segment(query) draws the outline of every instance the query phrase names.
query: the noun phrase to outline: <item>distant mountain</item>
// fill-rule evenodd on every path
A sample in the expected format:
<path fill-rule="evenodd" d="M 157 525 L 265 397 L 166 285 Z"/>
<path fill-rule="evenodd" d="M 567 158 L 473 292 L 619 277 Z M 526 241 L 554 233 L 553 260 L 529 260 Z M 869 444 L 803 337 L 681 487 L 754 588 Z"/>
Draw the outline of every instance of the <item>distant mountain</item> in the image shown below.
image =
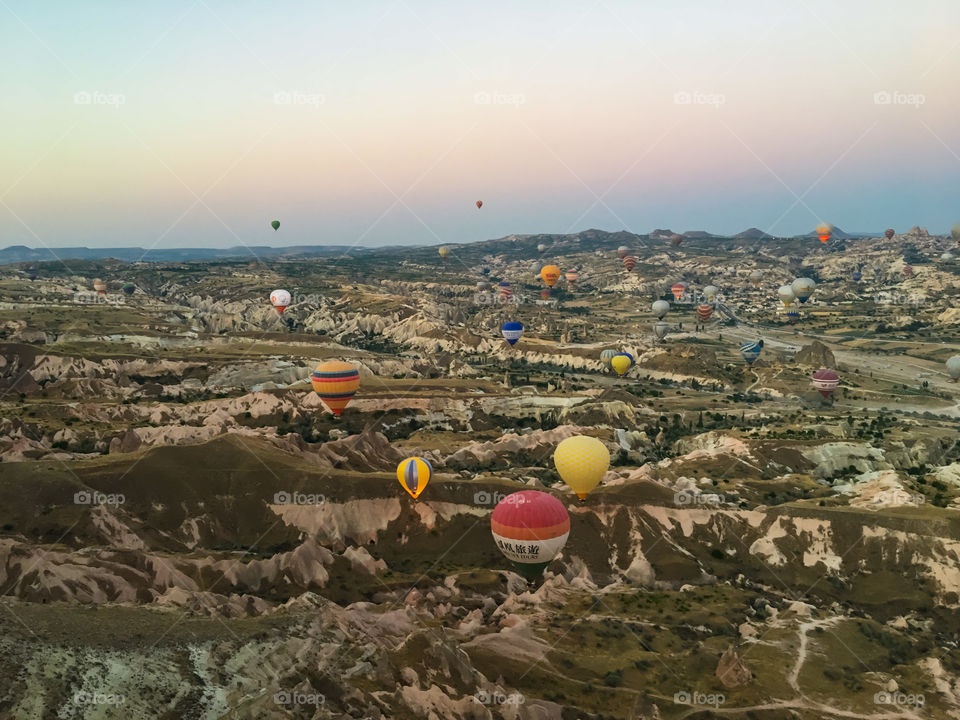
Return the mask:
<path fill-rule="evenodd" d="M 138 247 L 104 248 L 71 247 L 47 248 L 34 248 L 18 245 L 0 249 L 0 265 L 24 262 L 44 262 L 62 260 L 93 260 L 110 258 L 130 262 L 176 262 L 236 259 L 337 256 L 347 253 L 359 253 L 366 249 L 342 245 L 328 246 L 299 246 L 277 247 L 259 246 L 223 248 L 196 248 L 146 249 Z"/>
<path fill-rule="evenodd" d="M 751 227 L 733 236 L 734 239 L 755 240 L 760 240 L 773 239 L 773 236 L 755 227 Z"/>
<path fill-rule="evenodd" d="M 720 238 L 725 236 L 718 235 L 705 231 L 700 230 L 696 231 L 687 231 L 682 233 L 683 237 L 691 239 L 703 239 Z"/>
<path fill-rule="evenodd" d="M 673 230 L 667 229 L 655 229 L 649 233 L 650 239 L 668 239 L 675 234 Z"/>

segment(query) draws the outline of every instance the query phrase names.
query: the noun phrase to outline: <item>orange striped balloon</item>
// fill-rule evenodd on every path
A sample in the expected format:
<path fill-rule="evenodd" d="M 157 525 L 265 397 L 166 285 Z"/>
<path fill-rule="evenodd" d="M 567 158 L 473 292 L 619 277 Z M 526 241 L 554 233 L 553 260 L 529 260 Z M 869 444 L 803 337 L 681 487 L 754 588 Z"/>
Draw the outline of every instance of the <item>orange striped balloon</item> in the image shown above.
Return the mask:
<path fill-rule="evenodd" d="M 340 416 L 343 411 L 355 394 L 359 386 L 359 371 L 354 365 L 340 361 L 329 361 L 318 365 L 311 377 L 311 383 L 314 390 L 334 415 Z"/>

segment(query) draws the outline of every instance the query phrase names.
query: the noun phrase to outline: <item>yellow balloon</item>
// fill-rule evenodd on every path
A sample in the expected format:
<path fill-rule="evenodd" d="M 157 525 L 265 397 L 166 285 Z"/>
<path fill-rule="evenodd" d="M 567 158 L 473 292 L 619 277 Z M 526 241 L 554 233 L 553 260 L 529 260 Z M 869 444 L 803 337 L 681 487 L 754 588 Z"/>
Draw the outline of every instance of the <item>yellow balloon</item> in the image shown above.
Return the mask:
<path fill-rule="evenodd" d="M 632 360 L 627 355 L 619 354 L 613 357 L 610 361 L 610 366 L 621 376 L 629 370 L 632 366 Z"/>
<path fill-rule="evenodd" d="M 559 267 L 555 265 L 546 265 L 541 269 L 540 274 L 543 280 L 548 287 L 552 287 L 556 284 L 560 277 L 561 271 Z"/>
<path fill-rule="evenodd" d="M 432 467 L 428 461 L 419 457 L 410 457 L 400 462 L 397 469 L 397 478 L 403 488 L 415 499 L 422 493 L 432 476 Z"/>
<path fill-rule="evenodd" d="M 557 447 L 554 454 L 555 465 L 562 479 L 577 495 L 582 500 L 596 487 L 610 466 L 610 454 L 604 444 L 597 438 L 577 435 L 563 440 Z"/>

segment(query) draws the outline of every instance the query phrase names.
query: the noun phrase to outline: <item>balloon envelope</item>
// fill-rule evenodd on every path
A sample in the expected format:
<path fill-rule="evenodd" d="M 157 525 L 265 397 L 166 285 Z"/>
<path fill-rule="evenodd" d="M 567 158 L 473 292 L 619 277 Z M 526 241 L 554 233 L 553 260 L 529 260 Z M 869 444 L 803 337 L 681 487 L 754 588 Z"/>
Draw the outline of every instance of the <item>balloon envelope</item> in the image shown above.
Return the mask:
<path fill-rule="evenodd" d="M 758 358 L 762 351 L 764 344 L 763 339 L 755 342 L 748 342 L 741 344 L 740 351 L 745 360 L 749 364 L 751 364 Z"/>
<path fill-rule="evenodd" d="M 445 247 L 441 247 L 438 249 L 438 253 L 441 257 L 442 258 L 446 258 L 450 253 L 450 252 L 449 248 Z"/>
<path fill-rule="evenodd" d="M 680 300 L 685 294 L 686 286 L 684 283 L 675 283 L 671 288 L 671 292 L 672 292 L 676 300 Z"/>
<path fill-rule="evenodd" d="M 540 276 L 548 287 L 552 287 L 556 284 L 560 277 L 561 271 L 559 267 L 555 265 L 546 265 L 540 271 Z"/>
<path fill-rule="evenodd" d="M 662 321 L 658 322 L 654 325 L 654 332 L 657 338 L 663 340 L 670 331 L 670 325 L 667 323 Z"/>
<path fill-rule="evenodd" d="M 478 209 L 482 207 L 483 203 L 482 201 L 478 200 L 475 204 Z"/>
<path fill-rule="evenodd" d="M 819 238 L 821 242 L 825 243 L 829 240 L 832 233 L 832 226 L 825 223 L 821 223 L 816 229 L 816 233 Z"/>
<path fill-rule="evenodd" d="M 663 319 L 670 309 L 670 303 L 664 300 L 658 300 L 653 302 L 651 308 L 658 319 Z"/>
<path fill-rule="evenodd" d="M 511 346 L 515 344 L 523 335 L 523 326 L 520 322 L 514 321 L 510 321 L 503 324 L 501 328 L 502 335 Z"/>
<path fill-rule="evenodd" d="M 634 362 L 632 355 L 625 353 L 619 353 L 614 355 L 610 362 L 611 367 L 617 374 L 622 376 L 624 374 L 632 367 Z"/>
<path fill-rule="evenodd" d="M 630 249 L 626 246 L 620 246 L 617 251 L 618 257 L 622 259 L 626 257 Z"/>
<path fill-rule="evenodd" d="M 789 307 L 796 298 L 794 291 L 790 285 L 783 285 L 778 290 L 778 295 L 784 306 Z"/>
<path fill-rule="evenodd" d="M 813 292 L 816 286 L 816 282 L 809 278 L 797 278 L 792 282 L 791 287 L 796 297 L 801 303 L 805 303 Z"/>
<path fill-rule="evenodd" d="M 411 457 L 400 462 L 397 469 L 397 478 L 403 488 L 415 499 L 422 493 L 432 476 L 432 467 L 428 461 L 419 457 Z"/>
<path fill-rule="evenodd" d="M 704 323 L 710 318 L 713 313 L 714 309 L 713 305 L 708 303 L 702 303 L 697 306 L 697 313 L 699 318 L 702 323 Z"/>
<path fill-rule="evenodd" d="M 579 435 L 567 438 L 557 445 L 554 455 L 554 461 L 558 472 L 562 479 L 582 501 L 593 490 L 603 477 L 610 465 L 610 455 L 605 445 L 595 437 Z M 621 356 L 616 356 L 612 362 L 616 361 Z"/>
<path fill-rule="evenodd" d="M 708 302 L 713 302 L 719 292 L 719 288 L 713 285 L 707 285 L 703 290 L 703 294 Z"/>
<path fill-rule="evenodd" d="M 496 545 L 503 555 L 532 574 L 542 571 L 560 552 L 568 539 L 570 528 L 569 514 L 561 501 L 551 495 L 540 491 L 526 490 L 510 494 L 499 502 L 491 515 L 491 532 Z"/>
<path fill-rule="evenodd" d="M 600 357 L 601 361 L 608 367 L 610 367 L 610 360 L 618 353 L 614 350 L 610 349 L 606 349 L 601 352 Z"/>
<path fill-rule="evenodd" d="M 334 415 L 340 416 L 358 390 L 359 384 L 359 371 L 354 365 L 340 361 L 327 361 L 317 366 L 312 375 L 311 382 L 313 389 Z"/>
<path fill-rule="evenodd" d="M 270 301 L 280 314 L 291 304 L 291 296 L 289 292 L 283 289 L 275 289 L 270 296 Z"/>
<path fill-rule="evenodd" d="M 821 369 L 813 374 L 813 384 L 815 388 L 824 398 L 828 398 L 832 395 L 839 384 L 839 377 L 833 370 L 825 369 Z"/>
<path fill-rule="evenodd" d="M 280 223 L 278 220 L 275 220 L 271 222 L 271 226 L 275 231 L 279 229 Z"/>
<path fill-rule="evenodd" d="M 892 238 L 895 234 L 895 233 L 894 229 L 891 228 L 886 230 L 884 234 L 887 240 L 892 239 Z"/>
<path fill-rule="evenodd" d="M 955 383 L 960 377 L 960 356 L 955 355 L 950 357 L 946 362 L 946 368 L 948 373 Z"/>

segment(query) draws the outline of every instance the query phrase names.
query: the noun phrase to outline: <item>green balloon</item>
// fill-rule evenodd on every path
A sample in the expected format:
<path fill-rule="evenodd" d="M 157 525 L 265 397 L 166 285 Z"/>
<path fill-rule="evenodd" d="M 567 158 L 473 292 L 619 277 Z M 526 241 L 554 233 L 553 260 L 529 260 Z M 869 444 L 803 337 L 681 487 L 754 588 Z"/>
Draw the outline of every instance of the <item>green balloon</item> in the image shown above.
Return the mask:
<path fill-rule="evenodd" d="M 275 231 L 279 228 L 280 224 L 279 220 L 275 220 L 271 222 L 272 227 Z"/>

